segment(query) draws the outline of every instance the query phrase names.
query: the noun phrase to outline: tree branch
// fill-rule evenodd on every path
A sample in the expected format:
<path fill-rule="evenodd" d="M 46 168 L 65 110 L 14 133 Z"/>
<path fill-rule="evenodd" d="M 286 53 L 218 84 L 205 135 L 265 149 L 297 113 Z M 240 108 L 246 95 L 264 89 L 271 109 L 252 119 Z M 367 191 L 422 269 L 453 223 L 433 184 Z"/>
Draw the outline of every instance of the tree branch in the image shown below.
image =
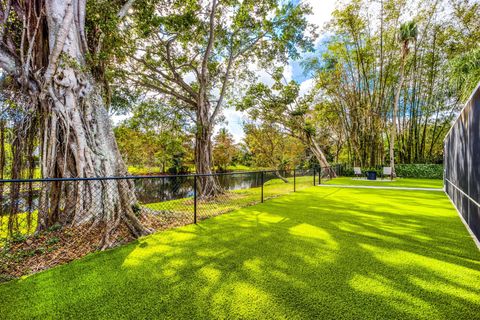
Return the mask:
<path fill-rule="evenodd" d="M 4 38 L 6 24 L 9 17 L 11 6 L 11 0 L 8 0 L 6 4 L 6 6 L 4 10 L 2 7 L 3 15 L 4 15 L 2 23 L 0 25 L 0 42 L 3 42 L 3 36 Z"/>
<path fill-rule="evenodd" d="M 140 86 L 141 86 L 158 91 L 160 93 L 172 96 L 196 108 L 196 102 L 193 100 L 180 94 L 173 88 L 167 84 L 161 81 L 157 78 L 153 78 L 147 74 L 141 74 L 144 76 L 149 78 L 153 81 L 155 81 L 155 83 L 149 81 L 145 81 L 137 80 L 131 77 L 127 76 L 127 79 Z"/>
<path fill-rule="evenodd" d="M 197 99 L 197 94 L 193 89 L 193 88 L 184 82 L 182 78 L 176 77 L 172 77 L 167 74 L 163 71 L 153 66 L 147 62 L 142 58 L 137 58 L 134 56 L 130 57 L 136 61 L 142 64 L 148 69 L 156 73 L 157 73 L 166 80 L 174 83 L 178 85 L 188 93 L 193 99 Z M 154 79 L 157 80 L 159 79 Z"/>
<path fill-rule="evenodd" d="M 207 66 L 213 46 L 215 37 L 215 30 L 214 32 L 215 24 L 215 15 L 216 7 L 217 3 L 216 0 L 213 0 L 212 4 L 212 8 L 210 13 L 209 32 L 209 37 L 207 47 L 203 58 L 201 70 L 201 80 L 200 78 L 201 86 L 204 88 L 207 82 Z"/>
<path fill-rule="evenodd" d="M 236 53 L 234 57 L 235 59 L 241 55 L 245 54 L 249 50 L 255 46 L 267 33 L 265 32 L 260 34 L 256 37 L 257 38 L 252 39 L 252 42 L 242 49 L 241 49 Z"/>
<path fill-rule="evenodd" d="M 195 92 L 191 86 L 186 83 L 182 77 L 177 71 L 171 59 L 171 47 L 170 47 L 175 38 L 173 38 L 167 42 L 166 47 L 166 60 L 169 67 L 173 74 L 175 79 L 174 81 L 178 84 L 186 91 L 195 99 L 199 98 L 198 97 L 197 93 Z"/>
<path fill-rule="evenodd" d="M 222 86 L 219 98 L 216 105 L 213 113 L 210 118 L 210 122 L 213 122 L 218 114 L 220 110 L 226 91 L 227 85 L 228 85 L 231 67 L 233 63 L 234 59 L 233 53 L 234 52 L 230 51 L 227 68 L 226 70 L 225 77 L 223 80 Z"/>
<path fill-rule="evenodd" d="M 124 18 L 127 14 L 129 10 L 132 6 L 135 1 L 136 0 L 128 0 L 122 7 L 116 16 L 121 19 L 120 20 Z"/>

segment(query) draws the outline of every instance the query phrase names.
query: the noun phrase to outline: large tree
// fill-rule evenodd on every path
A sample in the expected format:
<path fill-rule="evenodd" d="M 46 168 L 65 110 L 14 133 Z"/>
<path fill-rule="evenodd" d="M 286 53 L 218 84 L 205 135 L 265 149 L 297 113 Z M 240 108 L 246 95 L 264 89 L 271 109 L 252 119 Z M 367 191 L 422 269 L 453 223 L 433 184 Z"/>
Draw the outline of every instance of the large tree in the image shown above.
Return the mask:
<path fill-rule="evenodd" d="M 212 173 L 212 133 L 233 84 L 251 74 L 253 64 L 262 65 L 283 61 L 290 57 L 297 57 L 300 49 L 311 49 L 313 31 L 304 17 L 311 11 L 307 5 L 280 1 L 266 0 L 222 1 L 212 0 L 170 1 L 167 6 L 164 1 L 152 0 L 142 0 L 136 4 L 137 9 L 130 28 L 126 30 L 133 37 L 136 49 L 130 52 L 130 63 L 124 70 L 135 70 L 135 76 L 125 72 L 125 78 L 131 83 L 156 93 L 175 98 L 194 114 L 196 129 L 195 139 L 196 143 L 195 157 L 196 173 L 207 174 Z M 221 191 L 214 177 L 202 177 L 200 189 L 202 196 L 211 196 Z"/>
<path fill-rule="evenodd" d="M 87 15 L 86 0 L 64 0 L 28 1 L 6 0 L 0 2 L 0 65 L 9 89 L 16 92 L 15 105 L 24 108 L 23 131 L 34 126 L 39 130 L 31 130 L 32 135 L 38 133 L 41 173 L 43 178 L 82 178 L 126 175 L 126 169 L 117 147 L 106 108 L 104 87 L 99 79 L 104 71 L 99 63 L 92 60 L 101 52 L 105 35 L 91 23 L 86 30 Z M 89 222 L 105 228 L 102 246 L 107 248 L 113 240 L 112 236 L 120 225 L 126 225 L 133 235 L 138 236 L 148 233 L 135 214 L 132 207 L 136 202 L 132 184 L 127 180 L 107 180 L 70 183 L 55 182 L 44 184 L 41 192 L 38 216 L 38 229 L 45 229 L 57 223 L 64 225 L 77 225 Z M 116 10 L 115 14 L 102 17 L 110 24 L 115 24 L 122 19 L 132 4 L 132 0 L 123 2 L 114 0 L 105 7 Z M 109 11 L 100 11 L 98 7 L 97 16 Z"/>
<path fill-rule="evenodd" d="M 323 167 L 330 167 L 318 138 L 322 129 L 317 126 L 317 121 L 315 120 L 314 97 L 309 94 L 300 97 L 300 86 L 294 81 L 287 82 L 283 76 L 283 68 L 276 68 L 272 74 L 275 84 L 271 87 L 262 83 L 258 83 L 251 85 L 242 99 L 237 102 L 237 110 L 246 111 L 252 119 L 261 121 L 277 127 L 287 134 L 298 139 L 314 154 L 319 164 Z"/>

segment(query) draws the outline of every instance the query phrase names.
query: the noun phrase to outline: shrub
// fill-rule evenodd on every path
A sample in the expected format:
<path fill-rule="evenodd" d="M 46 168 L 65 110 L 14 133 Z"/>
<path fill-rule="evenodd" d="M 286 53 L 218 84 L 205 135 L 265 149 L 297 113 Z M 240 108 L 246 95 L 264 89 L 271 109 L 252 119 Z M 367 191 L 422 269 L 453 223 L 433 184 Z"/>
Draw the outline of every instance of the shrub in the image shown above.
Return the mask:
<path fill-rule="evenodd" d="M 61 240 L 57 237 L 53 237 L 49 239 L 46 242 L 46 243 L 48 246 L 53 245 L 59 242 Z"/>
<path fill-rule="evenodd" d="M 57 231 L 61 229 L 62 227 L 63 226 L 59 223 L 57 223 L 48 228 L 48 231 L 51 232 Z"/>
<path fill-rule="evenodd" d="M 399 164 L 395 166 L 397 176 L 405 178 L 417 178 L 438 179 L 443 179 L 443 165 L 439 164 Z"/>

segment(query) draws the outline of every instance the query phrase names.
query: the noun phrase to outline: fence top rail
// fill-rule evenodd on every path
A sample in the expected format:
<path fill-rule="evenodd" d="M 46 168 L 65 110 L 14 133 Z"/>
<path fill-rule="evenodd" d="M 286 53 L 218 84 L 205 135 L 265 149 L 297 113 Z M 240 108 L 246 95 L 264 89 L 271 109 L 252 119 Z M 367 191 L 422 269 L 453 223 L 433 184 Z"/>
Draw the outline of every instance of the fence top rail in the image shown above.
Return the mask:
<path fill-rule="evenodd" d="M 186 174 L 168 175 L 164 174 L 160 175 L 150 175 L 134 176 L 130 175 L 126 176 L 112 176 L 104 177 L 66 178 L 49 178 L 27 179 L 0 179 L 0 183 L 28 183 L 43 182 L 66 181 L 94 181 L 117 180 L 127 180 L 150 179 L 180 178 L 211 176 L 239 175 L 253 174 L 266 173 L 274 173 L 278 171 L 286 171 L 284 170 L 274 170 L 270 169 L 268 170 L 248 171 L 228 172 L 224 172 L 204 174 Z M 296 168 L 290 170 L 300 170 Z M 325 166 L 320 168 L 326 168 Z"/>

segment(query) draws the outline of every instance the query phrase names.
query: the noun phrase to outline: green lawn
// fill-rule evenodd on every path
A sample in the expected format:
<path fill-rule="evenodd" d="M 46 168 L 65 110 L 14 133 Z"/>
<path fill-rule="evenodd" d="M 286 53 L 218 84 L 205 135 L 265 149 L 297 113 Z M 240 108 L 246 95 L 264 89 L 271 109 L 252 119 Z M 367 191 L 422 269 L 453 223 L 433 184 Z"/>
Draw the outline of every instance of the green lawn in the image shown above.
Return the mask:
<path fill-rule="evenodd" d="M 117 319 L 149 319 L 158 318 L 181 319 L 266 319 L 312 319 L 475 319 L 480 308 L 480 253 L 445 195 L 439 192 L 368 189 L 349 189 L 312 187 L 296 193 L 187 226 L 155 234 L 120 248 L 90 255 L 85 258 L 49 271 L 0 285 L 0 319 L 60 319 L 64 318 Z"/>
<path fill-rule="evenodd" d="M 205 200 L 198 200 L 197 205 L 197 214 L 200 219 L 214 216 L 258 203 L 261 201 L 261 186 L 255 188 L 251 188 L 227 191 L 222 195 L 214 199 Z M 193 197 L 155 203 L 141 204 L 145 207 L 157 211 L 167 211 L 173 215 L 173 219 L 192 219 L 193 215 Z M 263 195 L 265 200 L 280 196 L 294 191 L 293 181 L 293 177 L 289 177 L 286 183 L 278 178 L 274 178 L 264 183 Z M 313 176 L 296 177 L 296 190 L 300 190 L 313 186 Z"/>
<path fill-rule="evenodd" d="M 404 178 L 397 178 L 392 181 L 389 179 L 368 180 L 349 177 L 339 177 L 328 181 L 322 182 L 324 184 L 338 185 L 361 186 L 375 186 L 398 187 L 405 187 L 428 188 L 443 188 L 443 180 L 439 179 L 426 179 Z"/>

